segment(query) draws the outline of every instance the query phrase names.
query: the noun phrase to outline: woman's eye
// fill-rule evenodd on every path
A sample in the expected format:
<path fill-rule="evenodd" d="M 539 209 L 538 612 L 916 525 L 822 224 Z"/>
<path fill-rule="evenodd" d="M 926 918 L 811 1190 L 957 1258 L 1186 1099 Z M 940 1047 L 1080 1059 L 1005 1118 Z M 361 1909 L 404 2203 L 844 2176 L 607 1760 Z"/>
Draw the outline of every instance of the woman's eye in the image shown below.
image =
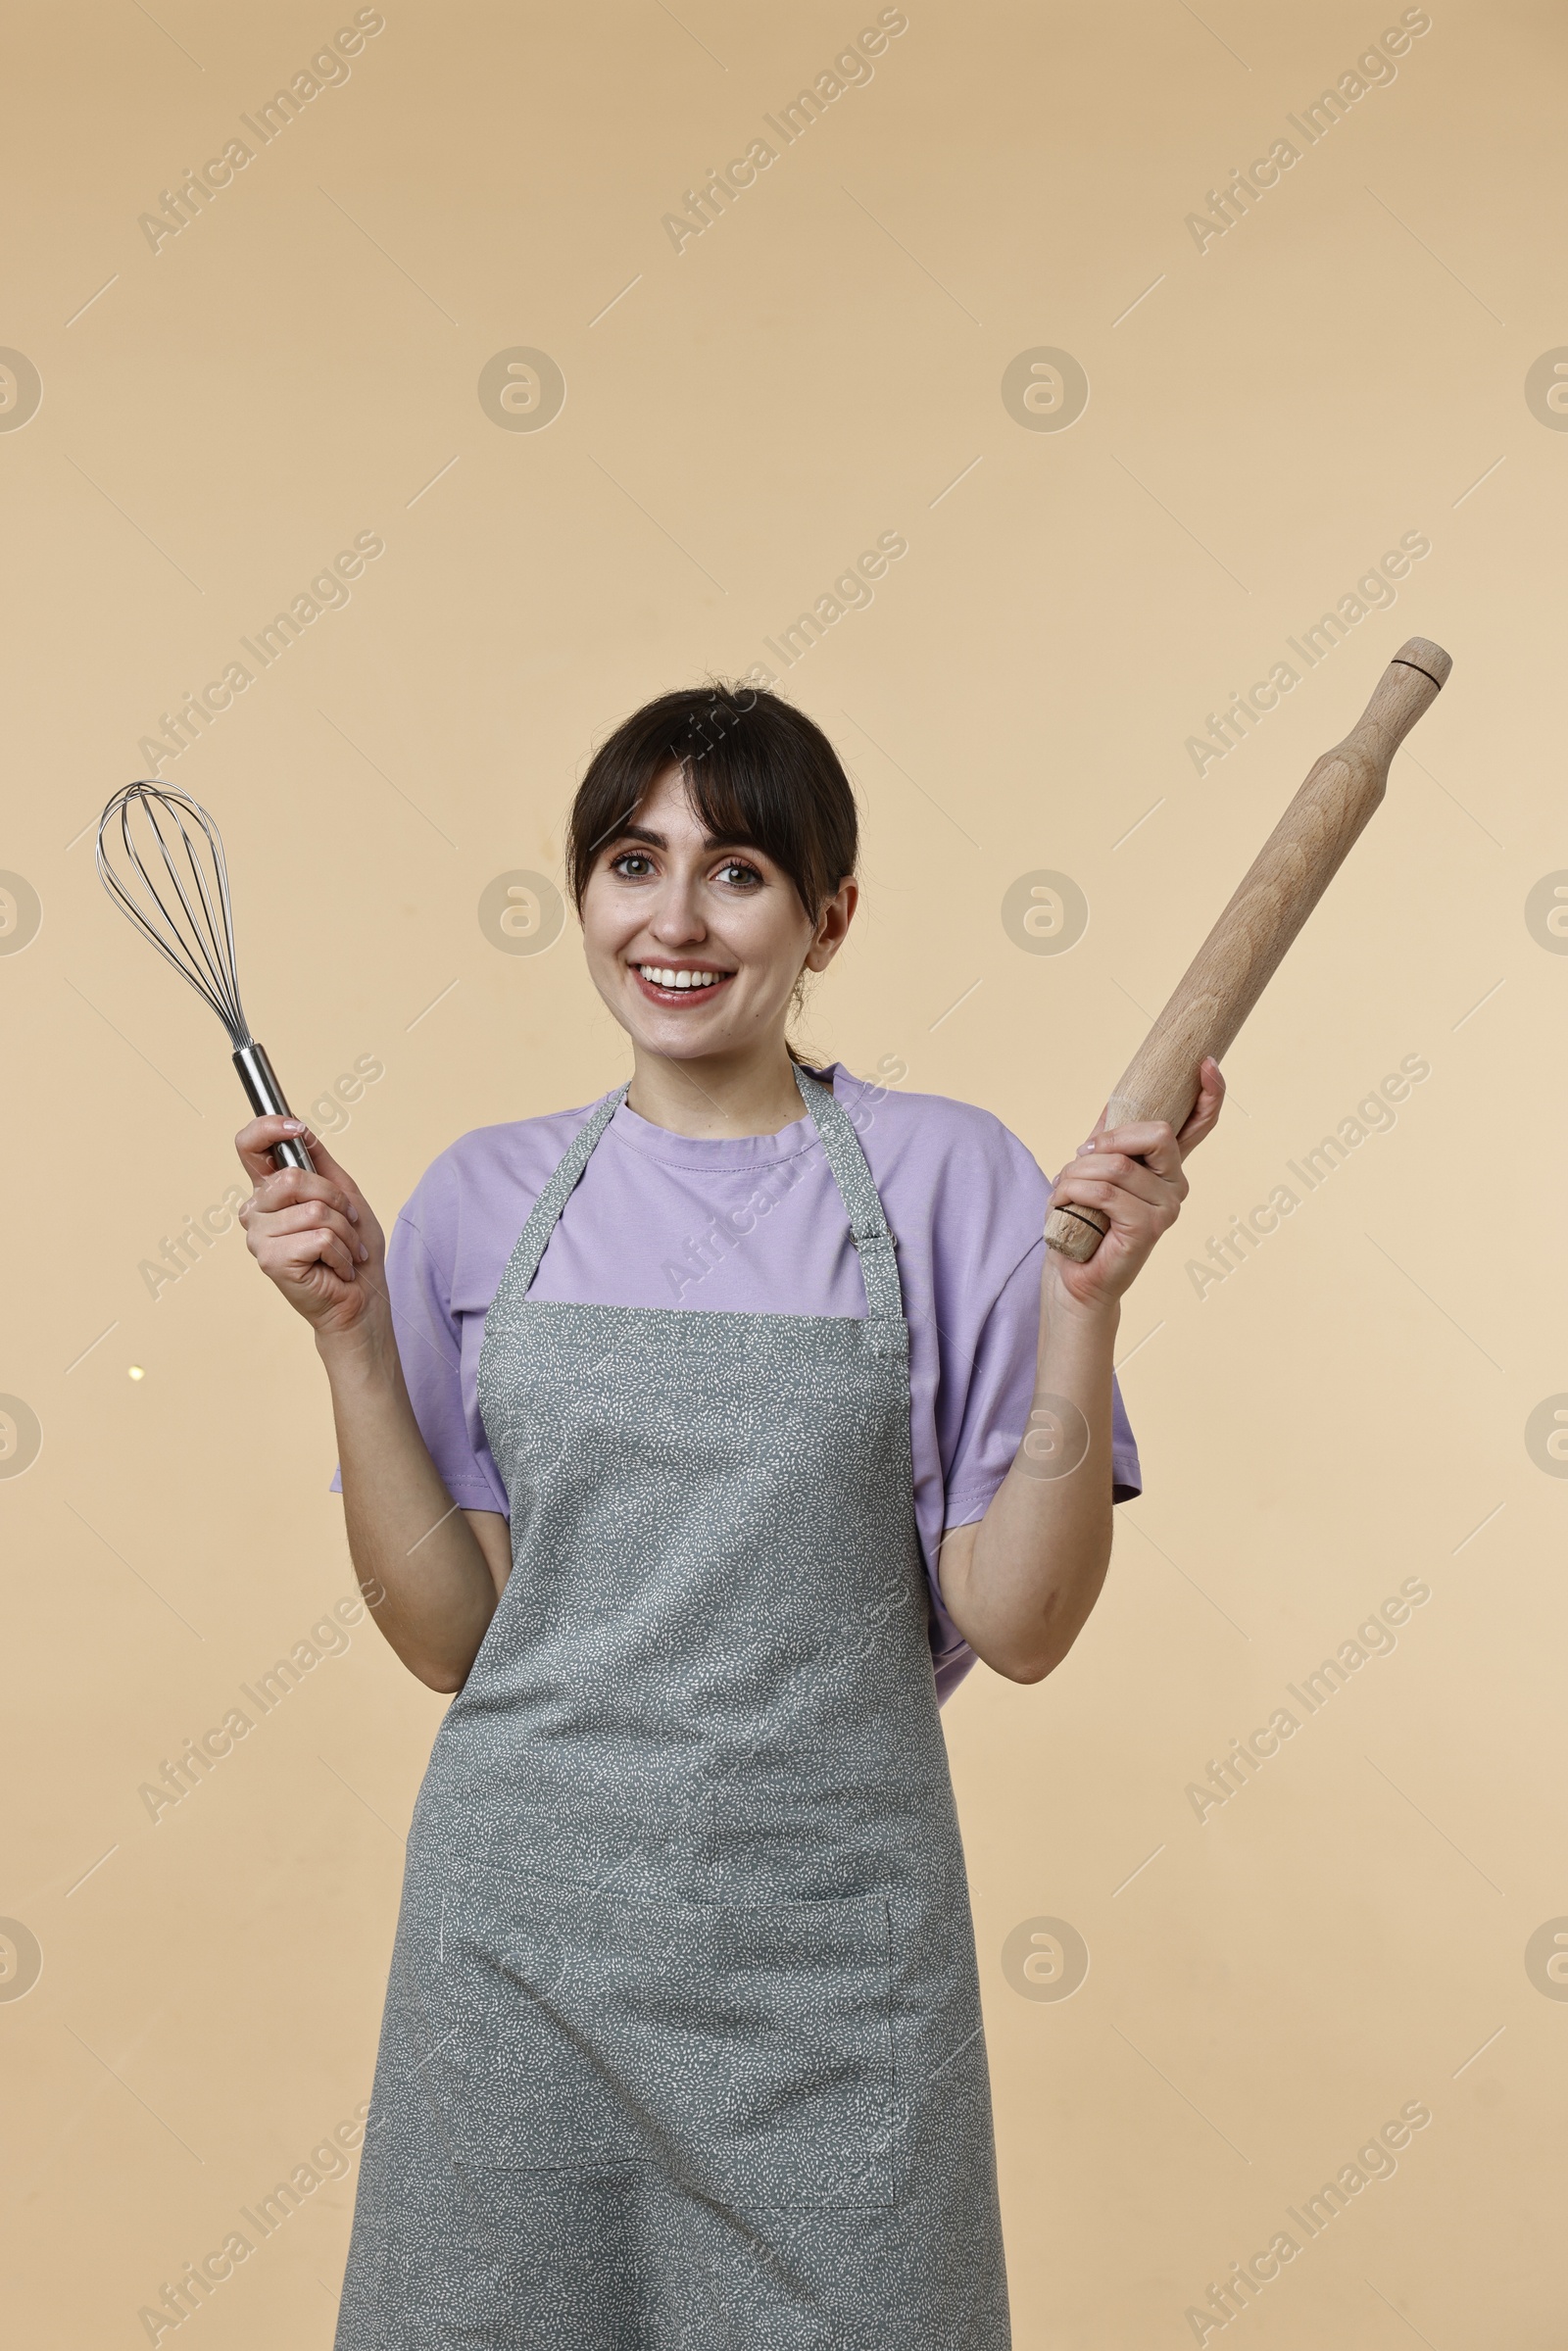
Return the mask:
<path fill-rule="evenodd" d="M 718 868 L 715 878 L 734 887 L 748 888 L 760 885 L 762 878 L 757 868 L 741 860 L 729 858 Z"/>
<path fill-rule="evenodd" d="M 642 878 L 652 870 L 652 861 L 643 852 L 627 852 L 612 860 L 612 870 L 627 878 Z"/>

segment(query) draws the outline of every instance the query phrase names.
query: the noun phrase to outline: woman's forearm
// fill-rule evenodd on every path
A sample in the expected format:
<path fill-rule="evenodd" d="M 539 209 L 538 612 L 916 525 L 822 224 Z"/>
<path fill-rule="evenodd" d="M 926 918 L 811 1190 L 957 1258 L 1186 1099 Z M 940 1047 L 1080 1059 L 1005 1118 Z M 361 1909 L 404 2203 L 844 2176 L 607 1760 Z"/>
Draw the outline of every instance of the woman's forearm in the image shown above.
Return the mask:
<path fill-rule="evenodd" d="M 1122 1296 L 1177 1215 L 1188 1189 L 1182 1159 L 1214 1128 L 1226 1089 L 1217 1063 L 1210 1055 L 1200 1064 L 1198 1100 L 1179 1136 L 1163 1121 L 1135 1121 L 1097 1133 L 1085 1142 L 1052 1186 L 1053 1204 L 1092 1209 L 1106 1229 L 1092 1256 L 1083 1262 L 1047 1250 L 1042 1279 L 1035 1401 L 1030 1428 L 1001 1488 L 978 1525 L 947 1531 L 938 1564 L 942 1593 L 953 1619 L 978 1655 L 1013 1680 L 1038 1682 L 1065 1657 L 1100 1594 L 1112 1547 L 1113 1348 Z"/>
<path fill-rule="evenodd" d="M 1034 1407 L 1029 1428 L 1004 1481 L 978 1524 L 950 1530 L 944 1539 L 939 1571 L 944 1599 L 957 1627 L 980 1657 L 1012 1680 L 1038 1682 L 1065 1657 L 1100 1594 L 1108 1563 L 1112 1537 L 1112 1361 L 1119 1304 L 1080 1307 L 1052 1282 L 1049 1270 L 1043 1285 Z"/>
<path fill-rule="evenodd" d="M 409 1669 L 435 1690 L 457 1691 L 465 1682 L 498 1602 L 497 1586 L 473 1529 L 449 1494 L 416 1422 L 389 1320 L 382 1314 L 343 1334 L 318 1334 L 317 1342 L 330 1384 L 338 1444 L 349 1548 L 360 1582 L 383 1633 Z"/>

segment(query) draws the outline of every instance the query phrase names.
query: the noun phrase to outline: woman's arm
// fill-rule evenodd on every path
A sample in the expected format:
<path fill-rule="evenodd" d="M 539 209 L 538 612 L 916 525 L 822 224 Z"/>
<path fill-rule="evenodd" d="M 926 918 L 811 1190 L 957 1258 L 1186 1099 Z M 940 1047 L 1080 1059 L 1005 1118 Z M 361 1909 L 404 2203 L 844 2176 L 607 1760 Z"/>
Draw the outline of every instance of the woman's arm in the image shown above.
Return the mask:
<path fill-rule="evenodd" d="M 383 1634 L 411 1672 L 435 1691 L 461 1690 L 488 1627 L 512 1562 L 507 1520 L 495 1512 L 466 1512 L 453 1503 L 415 1419 L 392 1331 L 390 1312 L 382 1302 L 363 1334 L 318 1335 L 317 1345 L 329 1380 L 338 1445 L 348 1543 L 358 1577 Z"/>
<path fill-rule="evenodd" d="M 354 1181 L 301 1121 L 269 1116 L 254 1119 L 236 1135 L 236 1149 L 256 1189 L 238 1212 L 252 1255 L 312 1327 L 330 1387 L 339 1448 L 347 1536 L 359 1581 L 380 1628 L 406 1665 L 431 1689 L 452 1693 L 462 1688 L 487 1629 L 512 1561 L 506 1521 L 499 1513 L 462 1510 L 452 1501 L 416 1421 L 399 1357 L 386 1285 L 382 1229 Z M 306 1135 L 317 1172 L 272 1168 L 270 1149 L 285 1135 Z"/>
<path fill-rule="evenodd" d="M 1194 1111 L 1178 1137 L 1168 1125 L 1133 1125 L 1092 1137 L 1054 1185 L 1052 1203 L 1095 1206 L 1110 1219 L 1110 1228 L 1094 1256 L 1082 1266 L 1048 1249 L 1042 1282 L 1035 1401 L 1028 1432 L 1001 1488 L 979 1523 L 946 1531 L 938 1567 L 944 1602 L 970 1646 L 994 1669 L 1019 1682 L 1038 1682 L 1061 1662 L 1084 1625 L 1103 1585 L 1112 1541 L 1111 1445 L 1113 1350 L 1122 1296 L 1176 1214 L 1188 1188 L 1181 1161 L 1215 1125 L 1225 1089 L 1217 1063 L 1207 1059 Z"/>

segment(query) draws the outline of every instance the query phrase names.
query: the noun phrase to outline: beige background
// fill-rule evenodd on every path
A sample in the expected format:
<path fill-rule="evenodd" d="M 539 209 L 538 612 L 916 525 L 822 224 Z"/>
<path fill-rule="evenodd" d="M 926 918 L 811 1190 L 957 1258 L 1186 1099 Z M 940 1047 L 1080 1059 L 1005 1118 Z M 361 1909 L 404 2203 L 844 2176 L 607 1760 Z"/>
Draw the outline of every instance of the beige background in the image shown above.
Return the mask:
<path fill-rule="evenodd" d="M 848 759 L 866 810 L 864 919 L 809 1014 L 810 1047 L 991 1107 L 1056 1167 L 1311 759 L 1348 729 L 1396 645 L 1416 630 L 1450 648 L 1454 680 L 1395 765 L 1387 804 L 1228 1061 L 1235 1104 L 1198 1162 L 1189 1211 L 1128 1299 L 1120 1347 L 1148 1494 L 1121 1512 L 1109 1589 L 1068 1664 L 1033 1690 L 977 1670 L 947 1715 L 971 1859 L 1018 2342 L 1027 2351 L 1193 2341 L 1187 2312 L 1411 2100 L 1433 2121 L 1235 2321 L 1257 2346 L 1559 2344 L 1565 2006 L 1525 1944 L 1563 1913 L 1562 1486 L 1525 1447 L 1527 1416 L 1568 1386 L 1560 1330 L 1563 961 L 1526 928 L 1526 894 L 1568 861 L 1555 694 L 1568 442 L 1526 405 L 1526 370 L 1568 338 L 1561 299 L 1563 24 L 1546 6 L 1433 3 L 1431 31 L 1233 229 L 1200 252 L 1184 221 L 1399 13 L 1153 0 L 1099 10 L 909 0 L 907 31 L 712 227 L 676 254 L 661 222 L 876 12 L 625 0 L 574 11 L 387 2 L 384 29 L 192 225 L 152 252 L 138 223 L 352 13 L 34 2 L 10 37 L 8 345 L 38 368 L 43 405 L 1 441 L 10 779 L 0 860 L 39 894 L 42 930 L 0 963 L 10 1251 L 0 1387 L 39 1416 L 42 1453 L 1 1489 L 8 1691 L 3 1912 L 38 1938 L 42 1976 L 0 2011 L 9 2102 L 10 2334 L 97 2351 L 148 2339 L 139 2314 L 367 2099 L 408 1813 L 441 1711 L 362 1622 L 195 1791 L 152 1821 L 139 1790 L 352 1590 L 318 1364 L 231 1232 L 154 1300 L 138 1266 L 232 1184 L 240 1097 L 215 1022 L 108 907 L 92 870 L 91 819 L 146 760 L 137 744 L 363 530 L 386 553 L 166 774 L 216 810 L 229 847 L 249 1012 L 301 1110 L 366 1053 L 386 1069 L 346 1113 L 339 1149 L 386 1218 L 459 1132 L 592 1098 L 626 1066 L 567 935 L 537 958 L 497 953 L 475 911 L 497 873 L 560 869 L 563 814 L 592 742 L 654 691 L 747 666 L 884 529 L 909 552 L 787 679 Z M 328 2178 L 178 2331 L 231 2347 L 328 2344 L 353 2196 Z M 1198 776 L 1184 741 L 1411 530 L 1432 552 L 1241 747 Z M 1432 1074 L 1239 1271 L 1200 1298 L 1184 1266 L 1409 1054 Z M 1185 1790 L 1411 1576 L 1432 1597 L 1243 1791 L 1200 1821 Z M 484 363 L 514 345 L 550 353 L 568 394 L 547 431 L 501 431 L 475 393 Z M 1092 915 L 1070 954 L 1023 954 L 1000 920 L 1007 886 L 1041 867 L 1072 875 Z M 1092 395 L 1069 431 L 1023 430 L 999 394 L 1007 363 L 1039 345 L 1072 353 Z M 1070 1999 L 1024 1998 L 1002 1969 L 1007 1935 L 1042 1916 L 1069 1922 L 1092 1960 Z"/>

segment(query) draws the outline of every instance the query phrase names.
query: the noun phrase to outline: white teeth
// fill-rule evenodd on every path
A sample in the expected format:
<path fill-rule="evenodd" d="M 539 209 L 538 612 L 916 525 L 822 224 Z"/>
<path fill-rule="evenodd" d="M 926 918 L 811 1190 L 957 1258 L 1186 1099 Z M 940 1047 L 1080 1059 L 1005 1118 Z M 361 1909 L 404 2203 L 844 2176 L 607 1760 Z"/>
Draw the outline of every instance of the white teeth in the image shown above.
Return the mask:
<path fill-rule="evenodd" d="M 712 986 L 724 975 L 714 971 L 678 970 L 645 965 L 637 967 L 642 975 L 650 984 L 676 991 L 685 991 Z"/>

